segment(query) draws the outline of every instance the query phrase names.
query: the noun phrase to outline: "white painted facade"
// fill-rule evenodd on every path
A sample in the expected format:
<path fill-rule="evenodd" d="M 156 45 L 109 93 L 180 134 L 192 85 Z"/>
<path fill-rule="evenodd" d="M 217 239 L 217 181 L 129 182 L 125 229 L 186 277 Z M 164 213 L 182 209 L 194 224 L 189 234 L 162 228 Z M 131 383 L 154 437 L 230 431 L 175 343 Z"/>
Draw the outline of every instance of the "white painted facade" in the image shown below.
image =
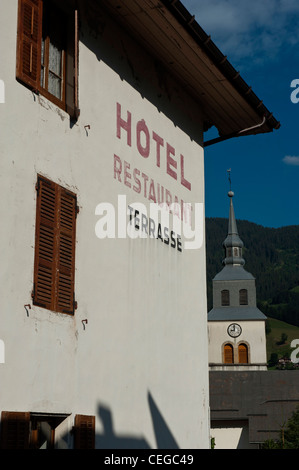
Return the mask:
<path fill-rule="evenodd" d="M 187 203 L 204 203 L 204 172 L 201 111 L 179 85 L 167 77 L 167 89 L 160 86 L 152 58 L 111 21 L 104 34 L 96 38 L 89 28 L 83 14 L 79 47 L 79 99 L 81 114 L 77 123 L 71 127 L 69 116 L 46 99 L 35 94 L 15 80 L 16 56 L 17 0 L 1 0 L 0 31 L 1 79 L 5 85 L 5 103 L 0 104 L 0 185 L 1 299 L 0 338 L 5 346 L 5 362 L 0 364 L 0 411 L 23 411 L 69 415 L 55 431 L 57 446 L 73 448 L 71 432 L 75 414 L 96 415 L 96 447 L 160 447 L 162 442 L 174 441 L 179 448 L 209 448 L 208 346 L 206 308 L 205 241 L 199 248 L 179 251 L 156 239 L 107 238 L 98 239 L 95 226 L 101 217 L 95 213 L 98 205 L 105 202 L 117 208 L 119 195 L 126 196 L 126 205 L 139 202 L 149 209 L 149 184 L 153 179 L 156 192 L 158 184 Z M 78 306 L 74 316 L 57 313 L 32 305 L 35 234 L 36 192 L 35 187 L 38 173 L 76 193 L 80 210 L 77 219 L 75 293 Z M 136 125 L 143 120 L 150 134 L 150 151 L 148 159 L 141 155 L 137 146 Z M 117 136 L 117 108 L 124 121 L 131 112 L 132 146 L 127 143 L 127 132 L 123 127 Z M 166 142 L 176 151 L 171 154 L 177 165 L 177 180 L 166 172 Z M 161 167 L 157 167 L 157 145 L 152 136 L 153 130 L 164 140 L 164 146 L 160 148 Z M 144 173 L 139 194 L 134 189 L 133 169 Z M 191 185 L 191 191 L 181 183 L 180 154 L 184 155 L 184 176 Z M 122 164 L 122 173 L 114 173 L 115 154 Z M 139 78 L 138 87 L 130 73 L 131 64 Z M 166 422 L 169 437 L 157 423 Z M 138 142 L 146 146 L 145 131 Z M 121 50 L 122 46 L 126 50 L 127 60 Z"/>
<path fill-rule="evenodd" d="M 222 423 L 218 421 L 217 425 L 212 425 L 211 430 L 211 436 L 213 437 L 215 449 L 217 450 L 224 449 L 257 449 L 259 448 L 257 444 L 249 444 L 249 434 L 248 421 L 236 420 L 237 421 L 231 420 Z"/>
<path fill-rule="evenodd" d="M 267 370 L 266 344 L 265 333 L 265 321 L 242 321 L 240 314 L 240 320 L 232 321 L 209 322 L 208 328 L 209 336 L 209 361 L 211 370 Z M 224 364 L 224 345 L 228 343 L 233 346 L 234 354 L 234 364 Z M 238 346 L 245 343 L 248 348 L 248 356 L 249 364 L 239 364 L 238 355 Z M 229 335 L 228 330 L 229 326 L 235 323 L 240 325 L 242 332 L 237 338 L 233 338 Z"/>
<path fill-rule="evenodd" d="M 256 306 L 256 279 L 244 269 L 245 261 L 242 254 L 243 243 L 239 236 L 232 199 L 234 194 L 231 190 L 228 194 L 230 201 L 228 228 L 228 233 L 223 243 L 225 251 L 222 270 L 213 278 L 213 307 L 208 314 L 209 358 L 210 370 L 246 371 L 267 370 L 266 339 L 265 327 L 266 317 Z"/>

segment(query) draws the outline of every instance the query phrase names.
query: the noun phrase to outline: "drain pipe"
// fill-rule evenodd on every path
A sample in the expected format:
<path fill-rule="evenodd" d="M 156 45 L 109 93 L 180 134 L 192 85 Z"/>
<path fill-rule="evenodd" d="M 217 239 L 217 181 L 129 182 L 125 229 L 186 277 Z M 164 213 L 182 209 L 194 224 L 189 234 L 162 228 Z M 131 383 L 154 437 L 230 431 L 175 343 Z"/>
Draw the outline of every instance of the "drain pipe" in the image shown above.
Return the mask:
<path fill-rule="evenodd" d="M 241 135 L 246 132 L 262 127 L 266 121 L 266 117 L 264 115 L 263 120 L 260 124 L 242 130 L 231 134 L 213 139 L 208 141 L 203 144 L 204 148 L 223 141 L 227 140 L 231 138 L 237 137 Z"/>

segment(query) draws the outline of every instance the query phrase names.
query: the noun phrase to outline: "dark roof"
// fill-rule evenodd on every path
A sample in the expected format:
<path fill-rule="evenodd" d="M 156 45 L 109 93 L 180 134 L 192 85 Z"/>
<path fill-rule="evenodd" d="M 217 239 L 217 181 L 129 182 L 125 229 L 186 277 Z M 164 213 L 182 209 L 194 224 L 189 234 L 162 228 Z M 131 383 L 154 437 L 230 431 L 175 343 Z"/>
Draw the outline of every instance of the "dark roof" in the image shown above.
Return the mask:
<path fill-rule="evenodd" d="M 233 307 L 230 306 L 226 307 L 213 308 L 208 314 L 208 322 L 215 321 L 237 321 L 235 320 L 241 321 L 266 320 L 267 317 L 256 307 L 243 306 Z"/>
<path fill-rule="evenodd" d="M 215 275 L 213 281 L 223 281 L 242 280 L 253 280 L 255 279 L 252 274 L 247 271 L 241 266 L 226 265 L 219 273 Z"/>
<path fill-rule="evenodd" d="M 275 439 L 279 438 L 279 433 L 283 426 L 290 417 L 299 404 L 298 371 L 275 371 L 209 371 L 209 377 L 210 399 L 210 407 L 212 426 L 218 421 L 243 420 L 248 420 L 249 426 L 249 441 L 252 443 L 259 443 L 271 438 Z"/>
<path fill-rule="evenodd" d="M 211 39 L 200 26 L 192 15 L 179 0 L 116 0 L 103 1 L 96 0 L 105 7 L 122 26 L 133 37 L 158 61 L 163 64 L 167 71 L 180 82 L 194 99 L 199 102 L 204 114 L 204 130 L 214 125 L 222 138 L 269 132 L 280 127 L 280 124 L 247 84 Z"/>

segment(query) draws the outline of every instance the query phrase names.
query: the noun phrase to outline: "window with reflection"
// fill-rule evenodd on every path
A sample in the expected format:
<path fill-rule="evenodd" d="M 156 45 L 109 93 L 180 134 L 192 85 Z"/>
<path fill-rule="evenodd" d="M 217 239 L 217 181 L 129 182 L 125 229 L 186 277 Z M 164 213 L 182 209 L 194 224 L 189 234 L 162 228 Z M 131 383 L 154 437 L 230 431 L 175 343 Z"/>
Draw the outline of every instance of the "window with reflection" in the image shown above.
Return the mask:
<path fill-rule="evenodd" d="M 41 51 L 41 86 L 52 95 L 61 101 L 65 100 L 64 84 L 65 82 L 65 68 L 66 34 L 66 27 L 65 27 L 67 20 L 63 12 L 50 2 L 44 1 L 42 34 Z"/>
<path fill-rule="evenodd" d="M 78 104 L 78 72 L 79 30 L 78 9 L 74 0 L 63 1 L 55 0 L 19 0 L 18 21 L 16 76 L 19 81 L 29 87 L 33 92 L 44 96 L 69 114 L 72 119 L 78 119 L 80 110 Z"/>

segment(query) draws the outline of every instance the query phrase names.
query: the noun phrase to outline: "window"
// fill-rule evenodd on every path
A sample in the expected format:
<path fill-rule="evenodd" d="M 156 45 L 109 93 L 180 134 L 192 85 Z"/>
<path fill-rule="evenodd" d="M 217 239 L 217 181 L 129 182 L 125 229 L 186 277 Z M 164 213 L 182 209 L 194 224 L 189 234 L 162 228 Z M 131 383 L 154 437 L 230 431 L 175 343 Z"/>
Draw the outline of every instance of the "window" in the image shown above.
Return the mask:
<path fill-rule="evenodd" d="M 9 450 L 20 449 L 55 449 L 55 429 L 69 416 L 64 414 L 56 414 L 21 412 L 13 412 L 3 411 L 1 414 L 1 425 L 0 448 Z M 75 415 L 74 432 L 75 436 L 74 443 L 74 447 L 80 449 L 94 449 L 95 445 L 95 416 Z"/>
<path fill-rule="evenodd" d="M 239 248 L 234 247 L 233 249 L 234 257 L 238 257 L 239 255 Z"/>
<path fill-rule="evenodd" d="M 248 291 L 245 289 L 241 289 L 239 292 L 239 304 L 242 305 L 248 305 Z"/>
<path fill-rule="evenodd" d="M 230 344 L 225 344 L 224 347 L 224 363 L 229 364 L 233 364 L 234 362 L 234 355 L 233 346 Z"/>
<path fill-rule="evenodd" d="M 246 344 L 242 343 L 238 345 L 238 357 L 239 363 L 248 363 L 248 348 Z"/>
<path fill-rule="evenodd" d="M 74 296 L 75 252 L 75 247 L 77 204 L 76 195 L 56 184 L 38 175 L 37 187 L 36 231 L 35 248 L 34 281 L 34 286 L 32 295 L 34 304 L 56 312 L 73 314 L 76 307 Z"/>
<path fill-rule="evenodd" d="M 65 2 L 58 2 L 54 0 L 19 0 L 18 27 L 17 52 L 17 79 L 31 88 L 35 93 L 40 93 L 70 114 L 72 118 L 78 118 L 79 113 L 78 104 L 78 12 L 74 6 L 67 9 L 62 9 L 61 5 L 72 3 L 72 0 Z"/>
<path fill-rule="evenodd" d="M 229 290 L 222 290 L 221 293 L 221 305 L 224 306 L 229 306 L 230 304 L 230 299 Z"/>
<path fill-rule="evenodd" d="M 30 449 L 55 449 L 55 429 L 66 419 L 68 415 L 62 414 L 35 413 L 34 413 L 28 413 L 30 418 L 29 435 L 28 434 L 29 444 Z"/>

